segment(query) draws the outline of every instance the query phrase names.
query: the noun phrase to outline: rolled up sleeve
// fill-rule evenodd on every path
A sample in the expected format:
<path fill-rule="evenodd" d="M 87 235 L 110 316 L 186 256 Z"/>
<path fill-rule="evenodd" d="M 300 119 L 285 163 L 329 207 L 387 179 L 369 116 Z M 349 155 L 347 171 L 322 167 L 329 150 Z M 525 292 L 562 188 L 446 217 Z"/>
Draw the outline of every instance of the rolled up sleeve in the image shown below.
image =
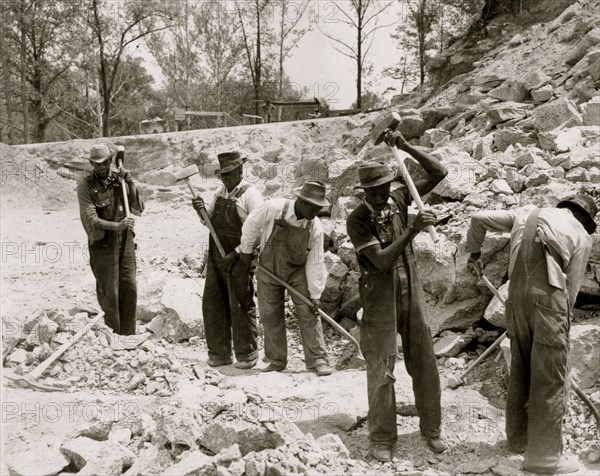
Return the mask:
<path fill-rule="evenodd" d="M 468 253 L 477 253 L 481 252 L 482 246 L 488 231 L 493 232 L 511 232 L 513 226 L 515 221 L 516 215 L 515 211 L 491 211 L 487 212 L 480 212 L 474 215 L 471 219 L 469 228 L 466 239 L 465 248 Z"/>
<path fill-rule="evenodd" d="M 267 203 L 265 203 L 252 211 L 246 219 L 242 227 L 242 235 L 239 248 L 241 253 L 249 254 L 253 252 L 260 239 L 262 231 L 268 219 L 270 209 Z"/>

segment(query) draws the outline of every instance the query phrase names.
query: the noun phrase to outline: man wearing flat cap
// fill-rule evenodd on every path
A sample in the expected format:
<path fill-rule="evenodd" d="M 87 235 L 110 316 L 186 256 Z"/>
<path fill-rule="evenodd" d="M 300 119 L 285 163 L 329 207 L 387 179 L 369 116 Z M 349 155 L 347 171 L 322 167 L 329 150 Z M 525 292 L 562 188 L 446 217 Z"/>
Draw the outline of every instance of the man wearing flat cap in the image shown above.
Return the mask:
<path fill-rule="evenodd" d="M 324 237 L 322 225 L 316 214 L 331 203 L 325 198 L 326 188 L 323 182 L 311 181 L 294 190 L 296 200 L 274 199 L 267 201 L 247 218 L 243 226 L 240 250 L 242 260 L 248 267 L 256 245 L 260 242 L 260 265 L 290 285 L 312 301 L 312 307 L 293 294 L 291 296 L 295 306 L 304 350 L 306 367 L 320 376 L 331 375 L 320 318 L 316 313 L 326 280 L 323 249 Z M 262 371 L 283 371 L 287 365 L 287 343 L 284 306 L 285 288 L 258 268 L 257 272 L 258 302 L 260 318 L 264 329 L 265 355 L 269 363 Z"/>
<path fill-rule="evenodd" d="M 220 177 L 222 184 L 206 208 L 214 229 L 226 254 L 222 259 L 211 236 L 209 242 L 208 258 L 202 308 L 206 340 L 208 348 L 208 365 L 214 367 L 229 365 L 233 362 L 232 355 L 232 342 L 236 360 L 235 367 L 242 369 L 249 369 L 255 366 L 258 357 L 257 344 L 257 327 L 253 283 L 249 270 L 238 258 L 242 226 L 248 215 L 263 203 L 263 197 L 259 191 L 243 179 L 243 163 L 247 161 L 238 151 L 218 154 L 219 168 L 216 172 Z M 206 205 L 200 196 L 192 200 L 193 208 L 200 214 L 200 210 Z"/>
<path fill-rule="evenodd" d="M 105 314 L 105 323 L 116 333 L 122 335 L 131 335 L 136 333 L 137 283 L 136 285 L 136 262 L 134 238 L 134 218 L 125 216 L 124 199 L 120 179 L 124 179 L 129 208 L 132 213 L 139 216 L 144 211 L 144 205 L 129 171 L 123 168 L 122 163 L 116 172 L 110 170 L 114 153 L 106 144 L 99 144 L 91 147 L 89 160 L 94 170 L 78 184 L 77 191 L 81 221 L 88 237 L 91 268 L 96 280 L 97 297 L 100 305 Z"/>
<path fill-rule="evenodd" d="M 416 406 L 420 419 L 420 430 L 430 449 L 436 452 L 443 452 L 447 448 L 441 436 L 441 389 L 432 339 L 424 311 L 424 301 L 419 281 L 411 242 L 418 233 L 434 222 L 434 214 L 428 211 L 421 212 L 412 223 L 408 223 L 408 208 L 411 199 L 406 185 L 401 185 L 391 192 L 391 184 L 397 178 L 387 165 L 379 162 L 364 162 L 358 166 L 359 186 L 365 193 L 365 199 L 347 218 L 347 232 L 355 248 L 361 273 L 359 291 L 363 309 L 363 318 L 361 322 L 361 349 L 367 363 L 367 384 L 369 408 L 367 420 L 372 456 L 381 461 L 390 461 L 397 438 L 394 372 L 397 350 L 397 335 L 401 336 L 404 360 L 408 372 L 412 378 Z M 447 175 L 447 171 L 436 158 L 409 145 L 399 132 L 388 132 L 385 137 L 386 142 L 405 151 L 415 158 L 427 174 L 426 178 L 414 182 L 420 196 L 427 194 Z"/>
<path fill-rule="evenodd" d="M 593 198 L 586 195 L 579 195 L 559 202 L 555 208 L 537 208 L 532 205 L 513 210 L 480 212 L 472 216 L 465 246 L 470 253 L 468 268 L 478 278 L 482 273 L 481 250 L 487 231 L 511 233 L 509 267 L 508 272 L 510 280 L 505 310 L 507 329 L 511 345 L 511 361 L 506 413 L 506 431 L 509 450 L 524 454 L 523 468 L 530 472 L 546 474 L 562 474 L 578 471 L 578 463 L 562 459 L 562 422 L 567 403 L 567 393 L 569 385 L 569 333 L 572 311 L 586 267 L 592 244 L 590 236 L 597 230 L 594 218 L 599 210 Z"/>

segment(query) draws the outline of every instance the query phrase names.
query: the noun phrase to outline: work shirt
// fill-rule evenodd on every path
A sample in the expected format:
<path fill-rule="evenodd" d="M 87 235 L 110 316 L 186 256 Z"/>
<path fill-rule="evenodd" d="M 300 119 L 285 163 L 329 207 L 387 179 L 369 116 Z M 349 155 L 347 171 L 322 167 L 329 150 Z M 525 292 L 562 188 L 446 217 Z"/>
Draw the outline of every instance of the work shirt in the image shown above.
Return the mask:
<path fill-rule="evenodd" d="M 264 199 L 261 193 L 257 189 L 250 185 L 241 196 L 236 198 L 236 195 L 241 188 L 248 185 L 248 182 L 242 179 L 240 183 L 230 192 L 228 192 L 224 184 L 221 184 L 210 203 L 207 205 L 206 210 L 209 216 L 212 216 L 217 198 L 222 197 L 228 199 L 232 199 L 236 201 L 236 209 L 240 218 L 243 223 L 251 212 L 264 203 Z"/>
<path fill-rule="evenodd" d="M 105 236 L 105 231 L 100 224 L 100 219 L 113 222 L 121 221 L 125 216 L 123 205 L 123 198 L 120 180 L 115 172 L 111 172 L 107 180 L 102 180 L 93 172 L 79 183 L 77 187 L 77 193 L 79 204 L 81 221 L 90 243 L 100 240 Z M 128 194 L 128 200 L 131 213 L 140 216 L 144 209 L 144 204 L 137 188 L 135 194 L 129 192 L 126 183 Z"/>
<path fill-rule="evenodd" d="M 275 220 L 280 219 L 287 199 L 270 199 L 251 213 L 244 222 L 240 247 L 240 253 L 251 254 L 256 246 L 260 241 L 260 249 L 263 250 L 273 230 Z M 324 236 L 322 225 L 318 217 L 316 217 L 310 221 L 310 230 L 305 269 L 309 292 L 311 299 L 319 299 L 325 287 L 326 275 L 323 250 Z M 309 220 L 296 218 L 294 201 L 289 206 L 284 218 L 287 223 L 294 226 L 305 228 L 309 225 Z"/>
<path fill-rule="evenodd" d="M 548 272 L 549 284 L 567 292 L 571 306 L 574 304 L 586 267 L 592 245 L 591 238 L 583 226 L 567 208 L 542 208 L 538 217 L 537 234 L 547 251 L 546 263 Z M 513 210 L 481 212 L 474 215 L 471 219 L 471 224 L 467 234 L 466 245 L 467 252 L 474 253 L 480 252 L 487 231 L 498 232 L 511 232 L 509 269 L 508 273 L 510 278 L 521 243 L 526 221 L 534 206 L 530 205 Z"/>

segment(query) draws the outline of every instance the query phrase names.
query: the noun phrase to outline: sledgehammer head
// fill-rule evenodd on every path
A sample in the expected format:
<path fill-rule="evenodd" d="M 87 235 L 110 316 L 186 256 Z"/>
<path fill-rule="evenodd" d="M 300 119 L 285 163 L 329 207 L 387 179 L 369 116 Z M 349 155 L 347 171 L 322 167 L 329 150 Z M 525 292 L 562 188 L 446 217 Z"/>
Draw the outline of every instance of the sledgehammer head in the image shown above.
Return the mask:
<path fill-rule="evenodd" d="M 448 387 L 454 389 L 455 389 L 464 384 L 464 382 L 461 378 L 451 377 L 447 380 Z"/>
<path fill-rule="evenodd" d="M 370 133 L 370 138 L 374 145 L 377 145 L 383 141 L 386 133 L 389 129 L 394 130 L 400 123 L 401 119 L 399 114 L 395 113 L 388 113 L 384 116 L 377 122 Z"/>
<path fill-rule="evenodd" d="M 200 174 L 198 168 L 196 164 L 193 164 L 175 173 L 176 180 L 179 181 L 184 180 L 196 174 Z"/>

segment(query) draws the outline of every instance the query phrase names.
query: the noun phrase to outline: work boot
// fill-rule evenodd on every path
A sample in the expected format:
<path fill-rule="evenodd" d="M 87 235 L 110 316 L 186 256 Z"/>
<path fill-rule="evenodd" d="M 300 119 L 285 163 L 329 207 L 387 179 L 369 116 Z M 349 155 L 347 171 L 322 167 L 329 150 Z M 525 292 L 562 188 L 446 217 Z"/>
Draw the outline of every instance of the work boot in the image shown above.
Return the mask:
<path fill-rule="evenodd" d="M 232 357 L 224 359 L 216 358 L 209 358 L 207 362 L 207 364 L 211 367 L 216 367 L 230 365 L 233 363 Z"/>
<path fill-rule="evenodd" d="M 315 367 L 310 370 L 313 370 L 317 375 L 318 376 L 327 376 L 332 374 L 332 369 L 326 364 L 322 363 L 315 366 Z"/>
<path fill-rule="evenodd" d="M 260 368 L 261 372 L 275 372 L 273 371 L 281 372 L 285 369 L 284 368 L 277 366 L 271 363 L 266 367 L 261 369 Z"/>
<path fill-rule="evenodd" d="M 388 462 L 392 460 L 392 455 L 393 451 L 391 446 L 382 444 L 372 444 L 371 451 L 371 456 L 381 462 Z"/>
<path fill-rule="evenodd" d="M 440 436 L 436 437 L 425 437 L 427 444 L 427 445 L 433 452 L 440 453 L 444 452 L 447 448 L 447 446 L 445 440 Z"/>
<path fill-rule="evenodd" d="M 549 468 L 537 468 L 534 466 L 529 466 L 523 463 L 523 470 L 531 473 L 540 474 L 566 474 L 578 472 L 581 468 L 577 461 L 565 459 L 561 459 L 558 465 L 555 469 Z"/>
<path fill-rule="evenodd" d="M 237 361 L 233 366 L 239 369 L 252 369 L 256 364 L 258 359 L 256 357 L 255 359 L 243 361 Z"/>

